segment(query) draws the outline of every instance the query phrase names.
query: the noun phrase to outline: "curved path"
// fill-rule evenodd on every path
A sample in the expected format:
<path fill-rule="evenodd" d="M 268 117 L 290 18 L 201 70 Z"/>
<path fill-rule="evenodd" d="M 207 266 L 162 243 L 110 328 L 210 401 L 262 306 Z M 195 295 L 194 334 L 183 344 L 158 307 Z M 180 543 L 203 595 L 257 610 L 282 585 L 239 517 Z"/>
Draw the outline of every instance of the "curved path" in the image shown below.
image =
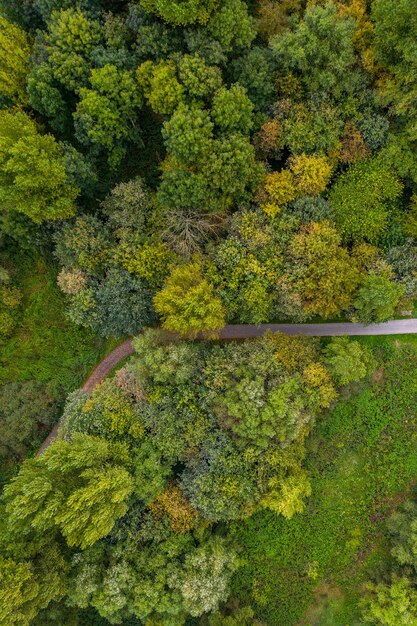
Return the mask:
<path fill-rule="evenodd" d="M 282 332 L 289 335 L 295 335 L 300 334 L 308 336 L 342 336 L 346 335 L 357 336 L 411 334 L 417 334 L 417 319 L 405 319 L 401 320 L 394 320 L 379 324 L 364 325 L 344 322 L 338 323 L 306 324 L 272 324 L 250 325 L 226 325 L 219 333 L 219 338 L 225 340 L 254 338 L 262 336 L 268 330 L 275 332 Z M 134 352 L 132 340 L 130 337 L 118 346 L 101 361 L 81 388 L 89 393 L 122 361 Z M 58 432 L 58 423 L 39 449 L 37 456 L 41 455 L 57 436 Z"/>

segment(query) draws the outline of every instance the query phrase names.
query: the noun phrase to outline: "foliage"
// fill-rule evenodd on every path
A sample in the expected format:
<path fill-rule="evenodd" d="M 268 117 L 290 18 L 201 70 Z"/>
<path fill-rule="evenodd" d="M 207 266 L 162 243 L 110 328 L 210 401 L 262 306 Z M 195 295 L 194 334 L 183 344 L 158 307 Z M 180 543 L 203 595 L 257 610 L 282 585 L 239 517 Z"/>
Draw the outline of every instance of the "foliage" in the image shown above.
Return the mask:
<path fill-rule="evenodd" d="M 71 444 L 61 441 L 54 442 L 39 458 L 25 461 L 18 475 L 4 490 L 8 537 L 16 537 L 16 549 L 20 542 L 27 555 L 47 544 L 60 531 L 69 546 L 79 546 L 85 548 L 110 532 L 117 518 L 125 514 L 127 510 L 126 500 L 133 489 L 132 478 L 125 467 L 128 462 L 126 449 L 120 444 L 110 444 L 106 440 L 75 433 Z"/>
<path fill-rule="evenodd" d="M 17 26 L 1 16 L 0 21 L 0 91 L 3 95 L 20 104 L 26 104 L 27 100 L 26 85 L 26 79 L 29 72 L 29 58 L 31 51 L 29 39 L 24 31 Z"/>
<path fill-rule="evenodd" d="M 363 602 L 363 616 L 367 623 L 377 626 L 399 626 L 417 623 L 417 612 L 415 608 L 415 604 L 417 599 L 417 593 L 407 578 L 404 577 L 397 580 L 393 580 L 391 584 L 380 583 L 376 585 L 369 585 L 368 590 L 368 594 Z"/>
<path fill-rule="evenodd" d="M 177 79 L 175 64 L 171 61 L 162 61 L 156 64 L 146 60 L 137 70 L 137 79 L 143 90 L 145 97 L 154 111 L 161 114 L 166 115 L 172 114 L 180 103 L 184 101 L 184 89 Z"/>
<path fill-rule="evenodd" d="M 155 309 L 162 319 L 162 328 L 185 335 L 195 336 L 200 332 L 214 334 L 224 326 L 224 312 L 221 302 L 215 295 L 212 285 L 203 277 L 201 263 L 197 260 L 185 265 L 181 265 L 172 270 L 163 289 L 155 295 L 154 300 Z"/>
<path fill-rule="evenodd" d="M 404 287 L 393 282 L 383 274 L 379 275 L 374 273 L 370 273 L 362 278 L 356 295 L 353 304 L 355 311 L 355 316 L 360 321 L 366 323 L 379 323 L 387 320 L 393 317 L 396 308 L 400 300 L 404 293 Z"/>
<path fill-rule="evenodd" d="M 310 156 L 303 154 L 292 157 L 290 163 L 290 167 L 294 176 L 297 193 L 302 196 L 316 196 L 325 190 L 330 179 L 332 171 L 332 166 L 325 157 L 317 156 Z"/>
<path fill-rule="evenodd" d="M 0 456 L 4 459 L 22 459 L 27 451 L 33 447 L 35 441 L 40 442 L 40 438 L 51 427 L 57 416 L 57 408 L 49 388 L 36 381 L 24 381 L 20 382 L 10 382 L 0 388 Z"/>
<path fill-rule="evenodd" d="M 348 169 L 346 173 L 338 177 L 331 191 L 330 200 L 338 227 L 343 235 L 344 239 L 357 241 L 366 240 L 374 244 L 387 228 L 390 207 L 394 201 L 400 197 L 402 190 L 402 184 L 395 175 L 385 166 L 374 159 L 367 159 L 356 163 Z"/>
<path fill-rule="evenodd" d="M 1 110 L 0 115 L 0 162 L 1 166 L 0 187 L 0 197 L 5 208 L 23 213 L 39 224 L 41 221 L 68 218 L 75 213 L 74 203 L 79 190 L 68 182 L 64 164 L 62 151 L 52 135 L 43 135 L 39 134 L 36 124 L 27 114 L 19 111 Z M 44 172 L 48 172 L 47 179 Z"/>
<path fill-rule="evenodd" d="M 135 130 L 137 112 L 142 104 L 142 99 L 136 80 L 131 72 L 124 70 L 119 70 L 115 65 L 106 65 L 91 71 L 90 80 L 91 88 L 81 87 L 80 92 L 80 100 L 74 117 L 78 135 L 82 141 L 85 136 L 91 143 L 101 145 L 110 152 L 110 161 L 113 166 L 117 165 L 123 153 L 123 149 L 120 145 L 121 141 L 129 138 Z"/>
<path fill-rule="evenodd" d="M 326 364 L 329 370 L 339 384 L 344 385 L 361 380 L 367 375 L 374 364 L 372 357 L 369 350 L 358 342 L 350 340 L 346 337 L 334 337 L 326 347 L 325 353 L 326 355 Z"/>
<path fill-rule="evenodd" d="M 73 7 L 52 12 L 48 25 L 48 33 L 44 35 L 47 52 L 48 62 L 51 66 L 54 78 L 65 87 L 76 91 L 87 82 L 94 49 L 100 42 L 102 36 L 99 22 L 89 19 L 87 15 L 78 8 Z"/>
<path fill-rule="evenodd" d="M 215 123 L 219 128 L 230 132 L 237 131 L 248 134 L 252 128 L 253 122 L 252 115 L 253 105 L 246 93 L 245 88 L 237 83 L 228 88 L 224 87 L 221 88 L 214 94 L 212 112 L 212 116 Z"/>
<path fill-rule="evenodd" d="M 342 94 L 351 91 L 351 81 L 355 78 L 354 61 L 354 52 L 352 42 L 355 24 L 351 18 L 341 18 L 337 13 L 335 4 L 330 3 L 326 6 L 312 5 L 305 10 L 304 18 L 296 23 L 296 28 L 292 31 L 288 29 L 272 38 L 270 44 L 278 64 L 283 72 L 297 71 L 301 73 L 303 84 L 308 91 L 313 93 L 328 92 L 340 98 Z M 325 47 L 321 44 L 323 40 L 327 41 Z"/>
<path fill-rule="evenodd" d="M 352 294 L 359 282 L 359 272 L 347 250 L 341 246 L 341 237 L 329 222 L 325 222 L 307 224 L 293 237 L 290 248 L 294 266 L 292 275 L 296 280 L 294 287 L 299 293 L 302 300 L 305 311 L 310 314 L 317 314 L 327 317 L 337 314 L 348 307 L 352 299 Z"/>
<path fill-rule="evenodd" d="M 218 0 L 205 0 L 201 1 L 193 0 L 186 0 L 186 2 L 179 0 L 172 2 L 165 0 L 141 0 L 142 5 L 146 11 L 157 13 L 164 21 L 177 25 L 182 25 L 191 24 L 196 22 L 203 23 L 207 22 L 210 15 L 218 4 Z"/>

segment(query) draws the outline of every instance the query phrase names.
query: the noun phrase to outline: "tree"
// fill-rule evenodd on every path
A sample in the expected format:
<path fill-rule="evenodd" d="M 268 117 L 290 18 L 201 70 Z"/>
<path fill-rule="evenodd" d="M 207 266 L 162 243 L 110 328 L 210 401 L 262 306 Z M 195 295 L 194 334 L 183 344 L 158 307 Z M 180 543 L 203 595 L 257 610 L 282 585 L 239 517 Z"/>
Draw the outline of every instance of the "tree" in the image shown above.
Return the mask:
<path fill-rule="evenodd" d="M 80 98 L 74 118 L 78 135 L 81 140 L 87 140 L 104 148 L 109 151 L 110 155 L 109 159 L 112 166 L 116 166 L 123 155 L 123 143 L 133 136 L 137 130 L 137 114 L 142 105 L 142 98 L 137 83 L 132 72 L 125 70 L 119 70 L 115 65 L 106 65 L 91 71 L 90 78 L 91 87 L 79 89 Z"/>
<path fill-rule="evenodd" d="M 368 585 L 368 592 L 362 601 L 363 618 L 369 623 L 375 626 L 415 626 L 417 623 L 417 591 L 412 585 L 411 581 L 405 577 L 392 580 L 391 584 L 381 583 Z"/>
<path fill-rule="evenodd" d="M 392 318 L 397 307 L 404 293 L 404 287 L 391 281 L 388 277 L 383 274 L 378 274 L 372 272 L 362 278 L 358 290 L 352 303 L 355 311 L 354 316 L 361 322 L 366 324 L 383 322 Z"/>
<path fill-rule="evenodd" d="M 189 55 L 188 54 L 181 57 L 178 66 L 178 72 L 180 80 L 191 97 L 196 98 L 208 98 L 222 85 L 222 77 L 220 68 L 207 65 L 199 54 Z"/>
<path fill-rule="evenodd" d="M 218 609 L 220 603 L 225 601 L 228 596 L 228 589 L 231 577 L 238 567 L 239 563 L 236 552 L 221 537 L 214 537 L 189 554 L 185 558 L 183 571 L 178 582 L 184 601 L 184 607 L 190 615 L 197 616 Z"/>
<path fill-rule="evenodd" d="M 264 181 L 265 190 L 270 197 L 273 203 L 276 207 L 276 212 L 278 212 L 283 206 L 296 199 L 297 193 L 294 176 L 290 170 L 282 170 L 280 171 L 267 174 Z"/>
<path fill-rule="evenodd" d="M 248 13 L 247 3 L 242 0 L 223 0 L 221 8 L 213 14 L 207 26 L 208 33 L 212 35 L 221 45 L 224 51 L 229 52 L 233 50 L 248 48 L 256 35 L 255 20 Z"/>
<path fill-rule="evenodd" d="M 248 202 L 250 197 L 261 181 L 264 171 L 263 166 L 255 161 L 254 149 L 247 137 L 237 133 L 233 133 L 213 142 L 212 150 L 209 154 L 203 172 L 214 191 L 220 191 L 225 197 L 228 206 L 235 202 Z"/>
<path fill-rule="evenodd" d="M 289 165 L 294 177 L 298 195 L 303 196 L 316 196 L 325 190 L 330 179 L 332 171 L 332 167 L 327 158 L 319 155 L 312 156 L 301 154 L 291 158 Z"/>
<path fill-rule="evenodd" d="M 356 341 L 350 340 L 346 337 L 334 337 L 326 347 L 325 352 L 326 365 L 338 384 L 345 385 L 365 378 L 373 364 L 373 360 L 369 350 Z"/>
<path fill-rule="evenodd" d="M 137 72 L 137 79 L 143 90 L 145 97 L 154 111 L 163 115 L 171 115 L 184 99 L 184 88 L 177 78 L 175 65 L 172 61 L 168 60 L 156 64 L 151 61 L 146 61 L 139 66 Z"/>
<path fill-rule="evenodd" d="M 401 116 L 406 116 L 405 121 L 413 133 L 414 108 L 413 104 L 417 94 L 417 55 L 414 43 L 417 36 L 417 22 L 415 12 L 407 0 L 396 2 L 392 0 L 375 0 L 372 4 L 372 16 L 375 30 L 374 51 L 377 62 L 381 63 L 389 72 L 380 82 L 381 93 L 384 101 L 393 104 L 394 110 Z"/>
<path fill-rule="evenodd" d="M 0 557 L 0 624 L 4 625 L 23 626 L 29 626 L 36 613 L 36 601 L 39 591 L 39 585 L 33 573 L 29 562 L 16 562 L 11 559 L 7 559 Z"/>
<path fill-rule="evenodd" d="M 173 269 L 163 289 L 154 296 L 154 304 L 156 312 L 161 316 L 163 328 L 187 336 L 195 337 L 199 332 L 214 334 L 224 326 L 224 311 L 221 302 L 214 292 L 213 286 L 203 277 L 201 263 L 197 260 L 188 264 L 179 266 Z"/>
<path fill-rule="evenodd" d="M 111 444 L 103 439 L 74 433 L 72 443 L 57 440 L 39 457 L 24 462 L 18 475 L 4 489 L 6 519 L 6 530 L 11 542 L 22 543 L 29 554 L 46 545 L 59 530 L 69 546 L 78 546 L 84 549 L 109 533 L 117 519 L 127 512 L 126 500 L 133 491 L 133 481 L 125 466 L 129 464 L 126 447 L 120 444 Z"/>
<path fill-rule="evenodd" d="M 64 266 L 82 270 L 87 273 L 101 275 L 109 259 L 112 240 L 108 228 L 98 219 L 91 215 L 81 215 L 70 223 L 65 223 L 55 236 L 55 255 Z"/>
<path fill-rule="evenodd" d="M 287 30 L 271 38 L 270 45 L 278 65 L 283 72 L 300 72 L 302 82 L 308 93 L 316 93 L 327 92 L 340 99 L 343 93 L 352 91 L 352 83 L 356 77 L 356 72 L 354 68 L 355 58 L 352 40 L 355 29 L 355 22 L 351 17 L 341 18 L 338 14 L 336 5 L 330 3 L 323 7 L 319 5 L 311 5 L 306 9 L 303 19 L 297 22 L 295 30 Z M 322 45 L 322 41 L 326 41 L 326 46 Z"/>
<path fill-rule="evenodd" d="M 394 173 L 385 165 L 375 158 L 360 161 L 351 166 L 346 173 L 339 176 L 332 188 L 330 195 L 330 202 L 334 212 L 336 223 L 345 240 L 376 242 L 387 227 L 390 209 L 395 201 L 400 197 L 402 190 L 402 184 Z"/>
<path fill-rule="evenodd" d="M 214 94 L 212 106 L 212 117 L 215 123 L 222 131 L 235 132 L 241 132 L 248 135 L 253 125 L 253 105 L 246 92 L 245 88 L 237 83 L 228 88 L 222 87 Z"/>
<path fill-rule="evenodd" d="M 407 500 L 396 512 L 392 514 L 388 521 L 388 529 L 392 538 L 393 544 L 391 553 L 401 566 L 410 565 L 417 571 L 417 534 L 416 530 L 417 506 L 413 500 Z"/>
<path fill-rule="evenodd" d="M 219 0 L 156 0 L 140 0 L 141 4 L 145 10 L 150 12 L 155 13 L 165 21 L 174 25 L 183 25 L 198 23 L 206 23 L 212 12 L 218 4 Z"/>
<path fill-rule="evenodd" d="M 270 51 L 264 48 L 258 47 L 253 47 L 245 52 L 242 56 L 232 62 L 233 79 L 245 88 L 250 99 L 253 103 L 256 111 L 266 112 L 273 102 L 274 86 L 270 79 L 274 69 Z"/>
<path fill-rule="evenodd" d="M 76 323 L 90 327 L 103 337 L 115 336 L 120 337 L 137 333 L 145 327 L 152 324 L 156 319 L 152 305 L 152 294 L 146 282 L 131 275 L 124 269 L 113 267 L 108 270 L 104 278 L 99 282 L 78 292 L 70 299 L 69 317 Z"/>
<path fill-rule="evenodd" d="M 341 238 L 332 225 L 325 221 L 320 223 L 312 223 L 304 225 L 300 232 L 294 236 L 290 243 L 290 257 L 293 264 L 292 273 L 290 277 L 294 282 L 294 288 L 299 294 L 306 312 L 311 315 L 317 314 L 326 317 L 336 315 L 348 307 L 351 302 L 353 293 L 360 279 L 359 272 L 347 250 L 341 246 Z"/>
<path fill-rule="evenodd" d="M 212 148 L 213 144 L 213 124 L 207 111 L 197 106 L 189 106 L 182 104 L 175 111 L 170 119 L 164 123 L 163 131 L 162 131 L 166 146 L 169 153 L 177 161 L 190 165 L 194 165 L 200 161 L 206 159 Z"/>
<path fill-rule="evenodd" d="M 46 116 L 51 126 L 55 131 L 60 132 L 67 127 L 71 118 L 70 112 L 63 96 L 59 88 L 61 84 L 54 78 L 53 69 L 49 63 L 45 62 L 43 63 L 35 64 L 28 75 L 27 90 L 30 106 L 41 114 Z"/>
<path fill-rule="evenodd" d="M 31 49 L 29 39 L 25 32 L 17 26 L 10 22 L 2 16 L 0 16 L 0 92 L 7 97 L 16 102 L 23 105 L 27 103 L 26 81 L 29 70 L 29 58 L 31 53 Z"/>
<path fill-rule="evenodd" d="M 10 382 L 0 388 L 0 456 L 6 459 L 22 459 L 26 452 L 33 447 L 40 438 L 52 426 L 57 414 L 57 406 L 48 388 L 36 381 L 24 381 L 20 382 Z"/>
<path fill-rule="evenodd" d="M 90 20 L 79 8 L 70 7 L 59 11 L 53 11 L 48 24 L 49 31 L 45 36 L 45 41 L 47 48 L 48 61 L 52 67 L 54 78 L 67 88 L 77 91 L 87 82 L 92 62 L 92 55 L 95 48 L 101 43 L 102 33 L 99 21 Z"/>
<path fill-rule="evenodd" d="M 128 181 L 117 184 L 111 191 L 101 204 L 101 208 L 107 219 L 110 226 L 120 240 L 126 240 L 132 234 L 143 231 L 152 207 L 152 198 L 142 178 L 137 177 Z"/>
<path fill-rule="evenodd" d="M 77 188 L 69 183 L 64 163 L 63 152 L 52 135 L 40 135 L 34 121 L 23 112 L 3 110 L 0 113 L 0 199 L 6 209 L 19 211 L 30 217 L 34 222 L 39 223 L 48 220 L 64 219 L 72 216 L 75 212 L 75 200 L 79 192 Z"/>

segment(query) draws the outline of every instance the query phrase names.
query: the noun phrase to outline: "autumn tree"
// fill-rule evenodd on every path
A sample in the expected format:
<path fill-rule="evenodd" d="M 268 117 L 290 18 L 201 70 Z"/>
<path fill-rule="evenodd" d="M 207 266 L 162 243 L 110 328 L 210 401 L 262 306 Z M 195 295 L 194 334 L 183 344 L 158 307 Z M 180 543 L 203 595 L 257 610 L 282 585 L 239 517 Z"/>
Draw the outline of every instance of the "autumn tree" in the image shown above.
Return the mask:
<path fill-rule="evenodd" d="M 40 134 L 34 121 L 26 114 L 20 111 L 2 110 L 0 114 L 0 197 L 4 208 L 21 212 L 28 216 L 35 222 L 40 223 L 44 221 L 68 218 L 75 213 L 75 200 L 79 191 L 75 186 L 69 183 L 63 157 L 63 151 L 51 134 Z"/>
<path fill-rule="evenodd" d="M 213 287 L 203 276 L 201 263 L 197 260 L 185 265 L 180 265 L 173 270 L 167 280 L 163 289 L 155 295 L 154 300 L 155 309 L 162 319 L 162 325 L 165 329 L 188 336 L 195 336 L 200 332 L 211 334 L 215 333 L 224 326 L 224 310 L 221 302 L 215 294 Z"/>
<path fill-rule="evenodd" d="M 352 295 L 360 279 L 359 272 L 346 249 L 341 246 L 341 237 L 329 222 L 325 222 L 307 224 L 293 238 L 290 244 L 290 257 L 294 263 L 292 275 L 295 281 L 294 288 L 299 292 L 305 311 L 311 315 L 317 314 L 326 317 L 337 314 L 348 307 L 352 300 Z"/>

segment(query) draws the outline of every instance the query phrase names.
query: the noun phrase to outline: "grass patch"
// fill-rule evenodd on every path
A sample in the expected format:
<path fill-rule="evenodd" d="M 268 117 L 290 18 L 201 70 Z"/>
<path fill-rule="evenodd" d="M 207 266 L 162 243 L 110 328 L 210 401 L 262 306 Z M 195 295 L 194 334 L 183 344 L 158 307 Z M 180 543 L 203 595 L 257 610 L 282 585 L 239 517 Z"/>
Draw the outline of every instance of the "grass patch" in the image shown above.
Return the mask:
<path fill-rule="evenodd" d="M 354 626 L 359 623 L 358 601 L 363 583 L 387 564 L 389 552 L 385 530 L 386 516 L 405 498 L 417 476 L 417 421 L 416 417 L 417 395 L 417 344 L 414 337 L 361 338 L 364 342 L 373 347 L 384 375 L 357 389 L 355 395 L 343 397 L 334 410 L 323 416 L 308 444 L 307 466 L 312 480 L 313 493 L 307 503 L 306 510 L 289 521 L 265 511 L 234 527 L 234 532 L 243 546 L 247 562 L 234 580 L 234 594 L 257 607 L 258 616 L 272 626 L 312 625 L 321 626 Z M 331 589 L 331 593 L 320 593 L 320 589 Z"/>
<path fill-rule="evenodd" d="M 67 393 L 81 386 L 85 379 L 106 353 L 110 351 L 118 344 L 119 340 L 104 340 L 94 335 L 92 331 L 77 327 L 65 317 L 65 298 L 56 285 L 56 268 L 42 257 L 21 253 L 17 259 L 10 256 L 1 258 L 0 262 L 19 268 L 13 276 L 13 282 L 22 290 L 23 296 L 19 321 L 11 337 L 0 337 L 0 385 L 12 381 L 35 380 L 48 384 L 57 402 L 61 406 Z M 0 465 L 0 486 L 16 472 L 16 465 Z"/>
<path fill-rule="evenodd" d="M 91 331 L 76 326 L 65 317 L 65 302 L 64 297 L 56 285 L 56 269 L 41 257 L 24 256 L 19 258 L 18 265 L 19 269 L 14 281 L 23 292 L 22 317 L 11 338 L 0 338 L 0 384 L 11 381 L 35 379 L 50 384 L 57 395 L 61 392 L 68 392 L 79 387 L 103 355 L 117 345 L 120 341 L 112 340 L 104 340 L 98 337 Z"/>

